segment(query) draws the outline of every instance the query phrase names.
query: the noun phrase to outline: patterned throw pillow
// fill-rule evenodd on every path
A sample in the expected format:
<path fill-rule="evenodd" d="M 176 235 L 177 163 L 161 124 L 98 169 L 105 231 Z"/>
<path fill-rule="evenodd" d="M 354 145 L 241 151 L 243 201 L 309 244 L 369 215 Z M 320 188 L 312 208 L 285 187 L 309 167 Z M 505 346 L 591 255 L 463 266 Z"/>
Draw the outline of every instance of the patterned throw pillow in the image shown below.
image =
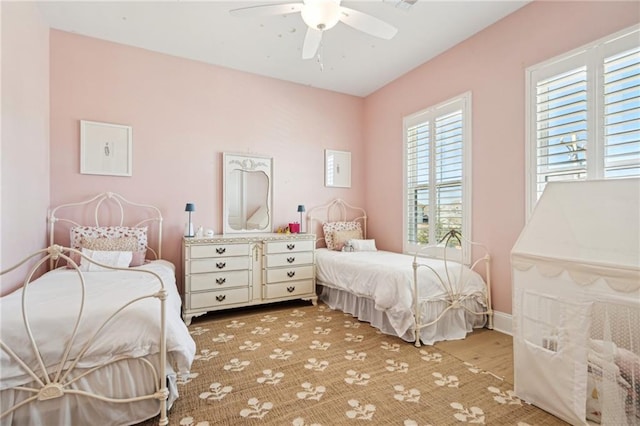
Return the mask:
<path fill-rule="evenodd" d="M 333 243 L 335 247 L 334 251 L 335 250 L 341 251 L 346 243 L 350 240 L 357 240 L 361 238 L 362 234 L 361 230 L 350 230 L 334 231 L 333 236 Z"/>
<path fill-rule="evenodd" d="M 133 252 L 138 250 L 138 242 L 136 237 L 128 237 L 106 238 L 102 237 L 98 238 L 86 237 L 82 237 L 80 246 L 89 250 L 102 251 L 129 251 Z"/>
<path fill-rule="evenodd" d="M 145 263 L 146 250 L 140 251 L 138 239 L 137 237 L 128 237 L 106 238 L 101 237 L 97 238 L 86 237 L 82 237 L 81 242 L 81 246 L 83 249 L 87 249 L 95 251 L 127 251 L 132 252 L 132 259 L 129 266 L 139 266 Z"/>
<path fill-rule="evenodd" d="M 126 244 L 130 244 L 131 238 L 135 239 L 136 243 L 132 250 L 133 254 L 130 266 L 139 266 L 143 264 L 146 256 L 147 240 L 147 227 L 130 227 L 118 226 L 100 227 L 78 226 L 70 229 L 70 247 L 80 250 L 84 247 L 83 242 L 88 242 L 91 247 L 95 250 L 111 250 L 104 247 L 113 247 L 115 251 L 129 251 L 123 248 Z M 72 253 L 71 257 L 78 265 L 80 261 L 80 256 Z M 99 240 L 112 240 L 117 238 L 116 242 L 98 241 Z"/>
<path fill-rule="evenodd" d="M 323 229 L 324 237 L 326 244 L 327 248 L 331 250 L 341 250 L 342 247 L 338 248 L 334 240 L 334 235 L 336 231 L 360 231 L 356 239 L 362 239 L 362 230 L 360 222 L 327 222 L 323 223 Z"/>

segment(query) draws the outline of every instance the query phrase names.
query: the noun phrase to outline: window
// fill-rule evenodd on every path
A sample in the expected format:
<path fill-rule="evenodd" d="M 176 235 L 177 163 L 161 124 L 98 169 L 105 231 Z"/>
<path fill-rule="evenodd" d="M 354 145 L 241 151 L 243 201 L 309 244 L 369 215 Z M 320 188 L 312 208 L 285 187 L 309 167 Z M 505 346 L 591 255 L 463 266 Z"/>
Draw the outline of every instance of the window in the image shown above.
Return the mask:
<path fill-rule="evenodd" d="M 547 182 L 573 180 L 619 178 L 640 176 L 640 27 L 636 26 L 527 69 L 527 211 L 531 213 Z"/>
<path fill-rule="evenodd" d="M 467 126 L 470 122 L 471 94 L 467 93 L 454 99 L 404 118 L 403 123 L 405 146 L 405 195 L 404 252 L 413 253 L 418 248 L 418 244 L 437 244 L 447 232 L 453 229 L 460 231 L 465 237 L 470 238 L 470 222 L 471 198 L 469 181 L 471 158 L 471 137 Z"/>

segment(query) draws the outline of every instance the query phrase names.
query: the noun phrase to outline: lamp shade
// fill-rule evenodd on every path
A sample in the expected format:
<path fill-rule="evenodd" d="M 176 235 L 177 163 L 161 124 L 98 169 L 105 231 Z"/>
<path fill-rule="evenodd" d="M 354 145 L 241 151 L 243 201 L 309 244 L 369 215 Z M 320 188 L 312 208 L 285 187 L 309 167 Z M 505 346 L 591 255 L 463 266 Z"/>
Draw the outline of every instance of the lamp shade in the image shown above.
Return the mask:
<path fill-rule="evenodd" d="M 302 212 L 301 213 L 306 211 L 304 205 L 298 205 L 297 210 L 298 212 Z"/>
<path fill-rule="evenodd" d="M 191 203 L 187 203 L 185 209 L 186 212 L 194 212 L 195 210 L 195 204 Z"/>

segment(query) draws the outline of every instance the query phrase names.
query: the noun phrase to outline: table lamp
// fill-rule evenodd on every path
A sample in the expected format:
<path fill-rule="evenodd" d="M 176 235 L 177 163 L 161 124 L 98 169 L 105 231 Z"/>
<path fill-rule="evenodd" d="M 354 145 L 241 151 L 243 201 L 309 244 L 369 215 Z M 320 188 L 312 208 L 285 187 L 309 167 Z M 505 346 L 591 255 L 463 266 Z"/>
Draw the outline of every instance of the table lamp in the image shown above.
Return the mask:
<path fill-rule="evenodd" d="M 297 210 L 300 214 L 300 233 L 303 233 L 302 224 L 302 216 L 305 211 L 305 206 L 303 205 L 298 205 Z"/>
<path fill-rule="evenodd" d="M 188 212 L 188 223 L 185 230 L 185 236 L 188 237 L 194 237 L 194 229 L 193 224 L 191 219 L 191 215 L 195 210 L 195 204 L 191 203 L 187 203 L 185 209 L 186 212 Z"/>

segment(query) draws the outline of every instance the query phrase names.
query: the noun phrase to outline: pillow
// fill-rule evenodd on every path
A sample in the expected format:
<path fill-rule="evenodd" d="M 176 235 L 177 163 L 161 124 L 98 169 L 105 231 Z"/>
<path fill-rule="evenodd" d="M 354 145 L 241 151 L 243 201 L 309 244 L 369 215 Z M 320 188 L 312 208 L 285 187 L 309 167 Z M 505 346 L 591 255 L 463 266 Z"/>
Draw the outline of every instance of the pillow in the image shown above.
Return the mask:
<path fill-rule="evenodd" d="M 350 247 L 356 252 L 363 251 L 377 251 L 375 243 L 375 239 L 369 239 L 365 240 L 361 239 L 351 239 L 349 242 Z"/>
<path fill-rule="evenodd" d="M 97 238 L 89 237 L 82 237 L 81 240 L 80 246 L 91 250 L 106 251 L 137 251 L 137 246 L 138 242 L 136 237 L 127 237 L 107 238 L 101 237 Z"/>
<path fill-rule="evenodd" d="M 360 222 L 327 222 L 323 223 L 323 229 L 324 237 L 327 248 L 332 250 L 336 250 L 334 242 L 334 231 L 342 231 L 359 230 L 360 234 L 358 238 L 362 238 L 362 230 Z"/>
<path fill-rule="evenodd" d="M 141 251 L 138 245 L 138 238 L 133 236 L 131 237 L 127 237 L 105 238 L 101 237 L 97 238 L 87 237 L 82 237 L 81 242 L 81 247 L 92 250 L 107 251 L 128 251 L 132 252 L 132 258 L 130 266 L 139 266 L 145 263 L 146 249 Z"/>
<path fill-rule="evenodd" d="M 362 238 L 362 234 L 361 230 L 342 230 L 338 231 L 333 231 L 333 240 L 334 250 L 341 251 L 347 241 Z"/>
<path fill-rule="evenodd" d="M 127 227 L 121 226 L 99 227 L 77 226 L 70 229 L 70 247 L 80 250 L 84 247 L 83 240 L 87 241 L 91 241 L 89 249 L 104 251 L 128 251 L 122 244 L 131 244 L 126 240 L 119 240 L 111 246 L 111 242 L 93 242 L 99 239 L 107 239 L 136 238 L 137 244 L 132 251 L 134 252 L 130 266 L 139 266 L 143 264 L 146 257 L 147 241 L 147 227 Z M 79 255 L 72 253 L 70 257 L 78 264 L 81 261 Z M 109 246 L 114 248 L 106 248 Z"/>
<path fill-rule="evenodd" d="M 132 259 L 132 251 L 107 251 L 91 250 L 86 248 L 82 248 L 82 253 L 91 259 L 109 266 L 121 268 L 128 268 Z M 108 271 L 112 271 L 111 269 L 105 268 L 89 261 L 84 258 L 81 258 L 80 266 L 79 270 L 86 272 Z"/>

